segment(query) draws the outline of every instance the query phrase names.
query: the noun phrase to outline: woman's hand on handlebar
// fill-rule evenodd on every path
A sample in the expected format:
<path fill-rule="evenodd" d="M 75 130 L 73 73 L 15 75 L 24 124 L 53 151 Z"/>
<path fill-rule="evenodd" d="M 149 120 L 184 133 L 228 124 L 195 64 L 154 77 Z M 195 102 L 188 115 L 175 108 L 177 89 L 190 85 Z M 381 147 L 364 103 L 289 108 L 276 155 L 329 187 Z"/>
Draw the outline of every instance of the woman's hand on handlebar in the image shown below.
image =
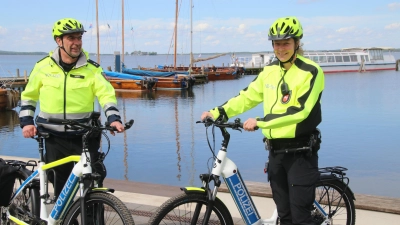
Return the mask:
<path fill-rule="evenodd" d="M 246 120 L 243 124 L 243 128 L 244 130 L 253 132 L 254 131 L 257 129 L 257 120 L 254 118 L 250 118 Z"/>
<path fill-rule="evenodd" d="M 22 132 L 24 137 L 26 138 L 30 138 L 35 136 L 36 134 L 37 136 L 37 128 L 33 125 L 27 125 L 23 127 Z"/>
<path fill-rule="evenodd" d="M 213 115 L 209 112 L 207 111 L 206 111 L 202 113 L 201 117 L 201 121 L 205 121 L 206 118 L 210 118 L 214 119 Z"/>
<path fill-rule="evenodd" d="M 115 121 L 111 123 L 110 126 L 114 127 L 116 129 L 117 133 L 125 132 L 123 131 L 125 130 L 123 125 L 118 121 Z M 114 131 L 110 131 L 110 133 L 114 136 L 115 136 L 115 132 Z"/>

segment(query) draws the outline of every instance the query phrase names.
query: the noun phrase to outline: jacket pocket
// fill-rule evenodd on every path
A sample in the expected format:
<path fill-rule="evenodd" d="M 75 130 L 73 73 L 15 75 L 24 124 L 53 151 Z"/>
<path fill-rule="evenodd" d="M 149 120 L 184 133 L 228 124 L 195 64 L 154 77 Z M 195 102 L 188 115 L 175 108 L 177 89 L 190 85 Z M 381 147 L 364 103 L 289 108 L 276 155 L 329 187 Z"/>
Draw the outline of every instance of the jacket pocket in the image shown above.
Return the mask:
<path fill-rule="evenodd" d="M 84 88 L 85 88 L 89 87 L 90 83 L 91 82 L 77 82 L 73 83 L 73 84 L 71 88 L 73 90 Z"/>
<path fill-rule="evenodd" d="M 289 184 L 292 186 L 313 186 L 318 181 L 320 174 L 318 170 L 318 156 L 314 154 L 310 157 L 300 157 L 296 160 L 292 166 L 291 170 L 293 170 L 290 177 L 289 178 Z"/>
<path fill-rule="evenodd" d="M 61 85 L 54 80 L 43 80 L 42 83 L 44 88 L 54 88 L 58 89 L 60 86 Z"/>

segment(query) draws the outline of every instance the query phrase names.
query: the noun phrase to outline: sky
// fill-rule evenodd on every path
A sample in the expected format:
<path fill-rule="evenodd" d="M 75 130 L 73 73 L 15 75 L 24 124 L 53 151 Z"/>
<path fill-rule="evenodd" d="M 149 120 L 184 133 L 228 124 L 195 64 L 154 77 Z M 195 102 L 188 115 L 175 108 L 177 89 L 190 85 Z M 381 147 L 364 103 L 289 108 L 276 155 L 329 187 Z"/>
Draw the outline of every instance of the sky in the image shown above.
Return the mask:
<path fill-rule="evenodd" d="M 277 18 L 295 15 L 300 21 L 304 29 L 303 46 L 304 50 L 330 50 L 353 47 L 387 47 L 400 48 L 400 1 L 392 0 L 369 1 L 349 0 L 286 0 L 282 1 L 260 0 L 192 0 L 193 8 L 190 7 L 190 0 L 178 0 L 177 53 L 215 53 L 258 52 L 273 51 L 267 33 L 268 29 Z M 177 0 L 98 0 L 99 39 L 100 53 L 112 54 L 116 51 L 122 51 L 122 33 L 124 33 L 124 52 L 142 51 L 163 54 L 174 52 L 174 31 Z M 51 33 L 54 22 L 62 18 L 71 17 L 81 21 L 87 31 L 83 38 L 83 48 L 92 53 L 97 52 L 96 0 L 71 0 L 65 1 L 43 0 L 15 0 L 11 1 L 1 0 L 0 15 L 0 50 L 24 52 L 48 52 L 57 47 Z M 122 1 L 124 5 L 124 26 L 122 30 Z"/>

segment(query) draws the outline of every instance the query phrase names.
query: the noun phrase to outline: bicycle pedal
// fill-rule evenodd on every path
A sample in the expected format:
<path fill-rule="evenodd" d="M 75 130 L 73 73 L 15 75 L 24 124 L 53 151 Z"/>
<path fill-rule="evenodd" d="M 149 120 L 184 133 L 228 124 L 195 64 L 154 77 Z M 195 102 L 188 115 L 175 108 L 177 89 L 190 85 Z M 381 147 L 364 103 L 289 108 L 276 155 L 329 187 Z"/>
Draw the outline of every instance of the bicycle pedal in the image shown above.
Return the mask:
<path fill-rule="evenodd" d="M 34 225 L 47 225 L 47 221 L 39 219 L 34 218 L 31 224 Z"/>

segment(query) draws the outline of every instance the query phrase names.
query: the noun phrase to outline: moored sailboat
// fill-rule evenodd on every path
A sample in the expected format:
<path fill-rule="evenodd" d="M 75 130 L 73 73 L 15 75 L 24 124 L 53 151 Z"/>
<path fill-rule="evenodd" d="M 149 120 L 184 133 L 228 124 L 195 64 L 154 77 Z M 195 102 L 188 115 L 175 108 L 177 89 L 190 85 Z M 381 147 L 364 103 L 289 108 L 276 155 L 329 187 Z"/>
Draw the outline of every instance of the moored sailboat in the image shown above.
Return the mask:
<path fill-rule="evenodd" d="M 229 67 L 217 67 L 213 65 L 211 66 L 204 66 L 204 65 L 200 67 L 195 65 L 195 63 L 209 60 L 223 56 L 228 53 L 224 53 L 218 54 L 203 58 L 200 57 L 195 59 L 193 56 L 193 44 L 192 13 L 193 5 L 191 0 L 190 3 L 190 19 L 191 23 L 190 28 L 191 28 L 190 37 L 190 52 L 189 56 L 190 58 L 190 62 L 188 66 L 177 66 L 176 62 L 177 54 L 177 35 L 178 13 L 178 1 L 176 0 L 175 21 L 175 26 L 173 35 L 174 41 L 174 65 L 169 65 L 161 66 L 153 68 L 140 68 L 143 70 L 147 70 L 165 72 L 188 72 L 189 79 L 192 79 L 189 77 L 196 77 L 196 83 L 204 83 L 209 81 L 218 80 L 226 80 L 237 79 L 241 77 L 244 73 L 244 67 L 237 67 L 233 68 L 228 66 Z"/>
<path fill-rule="evenodd" d="M 143 91 L 148 90 L 156 90 L 156 86 L 157 80 L 152 78 L 147 77 L 130 75 L 122 73 L 109 71 L 104 71 L 106 77 L 109 81 L 116 91 L 127 90 Z"/>
<path fill-rule="evenodd" d="M 131 77 L 127 78 L 120 75 L 124 74 L 118 74 L 118 72 L 104 71 L 106 77 L 109 81 L 116 91 L 127 90 L 143 91 L 148 90 L 154 90 L 156 81 L 151 79 L 145 79 L 141 77 L 134 77 L 136 78 Z M 97 38 L 97 62 L 100 62 L 99 30 L 98 15 L 98 0 L 96 0 L 96 16 Z M 121 54 L 122 60 L 122 64 L 124 61 L 124 28 L 123 30 L 124 24 L 124 0 L 121 0 L 122 4 L 122 56 Z"/>

